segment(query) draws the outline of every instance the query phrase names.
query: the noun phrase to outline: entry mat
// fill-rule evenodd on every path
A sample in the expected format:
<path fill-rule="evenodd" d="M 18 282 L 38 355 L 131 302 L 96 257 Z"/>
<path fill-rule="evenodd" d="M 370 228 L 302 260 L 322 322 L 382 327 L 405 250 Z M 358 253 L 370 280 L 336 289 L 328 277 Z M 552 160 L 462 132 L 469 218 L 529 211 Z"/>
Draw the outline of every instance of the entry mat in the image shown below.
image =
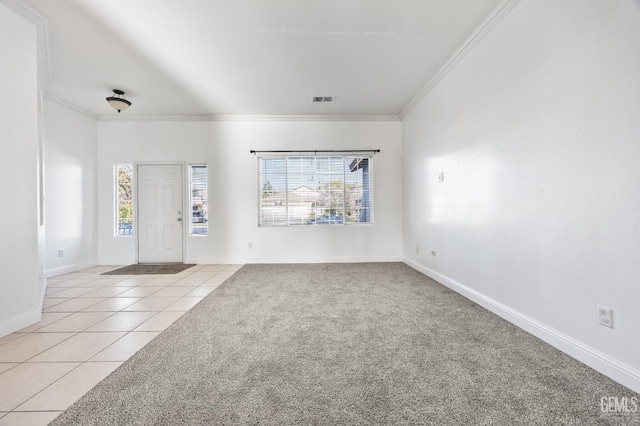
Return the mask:
<path fill-rule="evenodd" d="M 196 265 L 194 264 L 172 263 L 167 263 L 165 264 L 139 264 L 131 265 L 103 273 L 100 275 L 145 275 L 168 274 L 175 274 Z"/>

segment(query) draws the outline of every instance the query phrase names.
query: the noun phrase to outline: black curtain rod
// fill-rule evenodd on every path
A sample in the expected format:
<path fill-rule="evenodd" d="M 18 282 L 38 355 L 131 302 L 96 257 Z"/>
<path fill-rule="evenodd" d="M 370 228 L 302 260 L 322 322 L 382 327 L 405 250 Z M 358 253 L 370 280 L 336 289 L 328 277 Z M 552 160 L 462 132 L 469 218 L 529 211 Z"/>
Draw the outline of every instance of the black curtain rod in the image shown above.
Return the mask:
<path fill-rule="evenodd" d="M 378 153 L 382 150 L 378 149 L 371 149 L 367 150 L 271 150 L 267 151 L 255 150 L 250 150 L 250 154 L 265 153 L 356 153 L 365 152 Z"/>

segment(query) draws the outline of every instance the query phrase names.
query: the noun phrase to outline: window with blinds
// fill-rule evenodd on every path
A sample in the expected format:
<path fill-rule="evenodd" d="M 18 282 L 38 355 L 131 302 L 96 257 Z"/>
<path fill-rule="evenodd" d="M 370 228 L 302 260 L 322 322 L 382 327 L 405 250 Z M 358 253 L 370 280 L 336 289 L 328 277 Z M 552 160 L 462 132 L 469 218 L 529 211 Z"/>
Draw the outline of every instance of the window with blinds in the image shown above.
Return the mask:
<path fill-rule="evenodd" d="M 326 225 L 369 224 L 373 222 L 371 169 L 372 165 L 372 157 L 342 156 L 303 156 L 259 157 L 259 177 L 260 199 L 259 226 L 305 226 Z"/>

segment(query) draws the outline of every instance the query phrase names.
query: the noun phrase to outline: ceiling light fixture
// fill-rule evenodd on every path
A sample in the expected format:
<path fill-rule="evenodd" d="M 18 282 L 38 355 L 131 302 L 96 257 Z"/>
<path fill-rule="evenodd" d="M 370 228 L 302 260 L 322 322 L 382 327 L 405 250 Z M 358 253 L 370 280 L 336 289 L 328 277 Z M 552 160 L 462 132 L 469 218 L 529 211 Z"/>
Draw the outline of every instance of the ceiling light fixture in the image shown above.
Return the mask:
<path fill-rule="evenodd" d="M 121 90 L 117 89 L 113 89 L 114 95 L 106 98 L 106 99 L 110 106 L 116 110 L 120 113 L 121 111 L 125 110 L 131 106 L 131 102 L 125 99 L 124 96 L 125 92 Z"/>

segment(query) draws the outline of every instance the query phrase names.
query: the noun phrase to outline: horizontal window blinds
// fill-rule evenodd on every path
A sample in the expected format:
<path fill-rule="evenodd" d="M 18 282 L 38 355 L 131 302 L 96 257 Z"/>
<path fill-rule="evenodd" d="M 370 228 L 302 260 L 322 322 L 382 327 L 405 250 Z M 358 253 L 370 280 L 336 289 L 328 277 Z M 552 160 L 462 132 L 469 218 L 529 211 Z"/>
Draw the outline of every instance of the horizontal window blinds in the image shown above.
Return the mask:
<path fill-rule="evenodd" d="M 364 223 L 373 223 L 372 216 L 371 157 L 345 156 L 332 155 L 322 156 L 259 156 L 260 201 L 259 226 L 295 226 L 338 225 Z"/>

